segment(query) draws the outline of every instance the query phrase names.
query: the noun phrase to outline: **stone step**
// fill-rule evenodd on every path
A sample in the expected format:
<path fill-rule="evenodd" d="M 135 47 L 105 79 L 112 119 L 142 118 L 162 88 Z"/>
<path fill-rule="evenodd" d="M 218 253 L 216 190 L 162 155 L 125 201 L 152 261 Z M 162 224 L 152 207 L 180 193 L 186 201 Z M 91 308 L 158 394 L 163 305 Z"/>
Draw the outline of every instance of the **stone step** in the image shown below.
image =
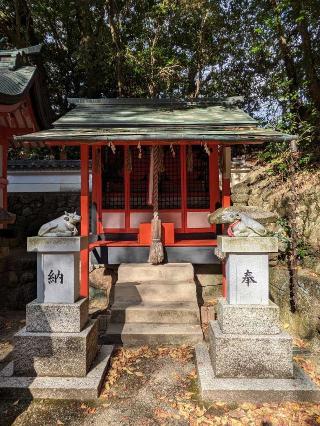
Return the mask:
<path fill-rule="evenodd" d="M 153 345 L 179 345 L 184 344 L 195 345 L 203 340 L 202 328 L 198 325 L 180 324 L 149 324 L 141 323 L 114 324 L 112 323 L 108 325 L 105 335 L 102 336 L 102 343 L 111 343 L 122 344 L 126 346 Z"/>
<path fill-rule="evenodd" d="M 138 323 L 171 324 L 177 323 L 192 324 L 199 324 L 200 317 L 198 305 L 196 303 L 184 302 L 174 302 L 170 303 L 140 303 L 136 305 L 131 303 L 126 304 L 116 303 L 111 307 L 111 323 Z"/>
<path fill-rule="evenodd" d="M 177 281 L 188 281 L 194 279 L 194 272 L 192 264 L 188 263 L 170 263 L 162 265 L 153 265 L 140 263 L 138 264 L 131 263 L 129 264 L 120 264 L 118 271 L 118 282 L 127 282 L 128 280 L 137 282 L 157 280 L 164 281 L 164 280 Z"/>
<path fill-rule="evenodd" d="M 134 281 L 128 281 L 128 280 L 124 282 L 117 281 L 115 285 L 119 286 L 132 285 L 148 286 L 153 285 L 160 286 L 162 285 L 167 287 L 170 286 L 175 286 L 180 284 L 184 284 L 192 287 L 196 285 L 195 284 L 194 280 L 182 280 L 180 281 L 172 280 L 166 279 L 168 280 L 154 280 Z M 169 288 L 167 291 L 171 291 Z"/>
<path fill-rule="evenodd" d="M 196 302 L 196 287 L 194 283 L 176 282 L 171 285 L 169 281 L 167 282 L 160 281 L 162 282 L 157 282 L 139 283 L 135 282 L 129 283 L 128 282 L 122 283 L 117 283 L 112 290 L 111 296 L 111 300 L 117 303 L 137 304 L 141 303 L 147 303 L 168 302 L 169 300 L 172 302 Z"/>

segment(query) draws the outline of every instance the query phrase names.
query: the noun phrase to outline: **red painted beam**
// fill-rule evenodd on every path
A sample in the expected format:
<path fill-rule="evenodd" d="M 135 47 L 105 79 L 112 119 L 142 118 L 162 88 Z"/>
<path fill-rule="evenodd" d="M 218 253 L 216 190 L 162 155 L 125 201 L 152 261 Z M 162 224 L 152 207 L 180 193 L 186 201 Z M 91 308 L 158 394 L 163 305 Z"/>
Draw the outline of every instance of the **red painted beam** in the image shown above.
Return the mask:
<path fill-rule="evenodd" d="M 81 217 L 81 236 L 89 236 L 89 145 L 84 145 L 80 147 L 81 161 L 81 195 L 80 199 Z M 82 250 L 80 254 L 81 266 L 80 289 L 80 297 L 88 297 L 89 293 L 89 249 L 88 245 Z"/>

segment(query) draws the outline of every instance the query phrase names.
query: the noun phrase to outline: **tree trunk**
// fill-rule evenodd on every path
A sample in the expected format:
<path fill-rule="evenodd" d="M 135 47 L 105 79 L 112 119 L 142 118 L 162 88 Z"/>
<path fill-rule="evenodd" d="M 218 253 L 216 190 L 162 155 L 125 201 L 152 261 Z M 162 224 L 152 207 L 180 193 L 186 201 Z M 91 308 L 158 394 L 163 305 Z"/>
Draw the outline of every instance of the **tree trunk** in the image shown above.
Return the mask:
<path fill-rule="evenodd" d="M 15 36 L 13 42 L 17 48 L 21 48 L 40 43 L 36 35 L 34 30 L 33 21 L 30 9 L 28 4 L 26 0 L 14 0 L 15 20 Z"/>
<path fill-rule="evenodd" d="M 311 39 L 308 28 L 308 24 L 305 12 L 301 0 L 294 0 L 292 3 L 293 7 L 294 15 L 297 26 L 297 28 L 301 38 L 301 44 L 304 67 L 305 73 L 307 80 L 309 95 L 315 106 L 318 112 L 320 112 L 320 80 L 318 77 L 315 65 L 314 57 L 314 53 L 312 47 Z"/>
<path fill-rule="evenodd" d="M 115 50 L 115 64 L 116 70 L 117 88 L 118 96 L 120 97 L 124 96 L 124 83 L 123 60 L 123 51 L 120 31 L 119 26 L 117 20 L 117 6 L 115 0 L 107 0 L 107 8 L 109 21 L 109 25 L 112 39 Z"/>
<path fill-rule="evenodd" d="M 300 87 L 299 82 L 299 78 L 289 44 L 282 25 L 281 18 L 279 14 L 278 7 L 278 0 L 270 0 L 271 5 L 273 9 L 276 19 L 277 36 L 281 54 L 282 58 L 284 62 L 285 71 L 288 79 L 289 92 L 293 95 L 298 93 Z M 290 102 L 290 109 L 293 114 L 299 119 L 303 119 L 305 115 L 305 109 L 302 104 L 300 100 L 296 99 L 294 102 Z"/>
<path fill-rule="evenodd" d="M 290 228 L 290 247 L 288 260 L 289 278 L 290 303 L 291 311 L 294 313 L 297 309 L 297 299 L 298 277 L 298 264 L 297 241 L 298 239 L 297 224 L 296 220 L 297 216 L 298 194 L 295 176 L 297 169 L 299 153 L 296 141 L 292 141 L 290 148 L 289 168 L 290 180 L 290 196 L 288 206 L 289 208 L 288 221 Z"/>

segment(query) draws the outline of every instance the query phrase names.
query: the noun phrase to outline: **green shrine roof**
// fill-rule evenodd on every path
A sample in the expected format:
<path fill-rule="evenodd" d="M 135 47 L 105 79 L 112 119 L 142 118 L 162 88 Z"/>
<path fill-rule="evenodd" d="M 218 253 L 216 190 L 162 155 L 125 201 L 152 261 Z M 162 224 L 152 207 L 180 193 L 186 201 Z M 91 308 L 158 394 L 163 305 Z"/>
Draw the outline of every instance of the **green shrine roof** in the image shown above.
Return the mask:
<path fill-rule="evenodd" d="M 28 48 L 8 50 L 0 50 L 0 103 L 7 104 L 12 104 L 18 101 L 30 87 L 33 82 L 36 72 L 36 67 L 31 64 L 29 60 L 30 55 L 38 54 L 41 49 L 41 45 L 28 47 Z"/>
<path fill-rule="evenodd" d="M 275 131 L 269 128 L 258 127 L 259 123 L 242 110 L 236 106 L 238 98 L 228 98 L 220 100 L 204 99 L 181 101 L 170 99 L 81 99 L 69 99 L 70 104 L 75 105 L 73 109 L 53 123 L 53 129 L 15 137 L 15 141 L 24 141 L 43 142 L 47 140 L 54 141 L 93 141 L 121 141 L 166 140 L 170 141 L 179 140 L 246 142 L 261 143 L 267 141 L 290 141 L 296 137 Z"/>
<path fill-rule="evenodd" d="M 2 96 L 14 97 L 18 97 L 24 93 L 28 88 L 32 81 L 36 68 L 31 66 L 29 66 L 13 71 L 0 69 L 0 92 Z"/>

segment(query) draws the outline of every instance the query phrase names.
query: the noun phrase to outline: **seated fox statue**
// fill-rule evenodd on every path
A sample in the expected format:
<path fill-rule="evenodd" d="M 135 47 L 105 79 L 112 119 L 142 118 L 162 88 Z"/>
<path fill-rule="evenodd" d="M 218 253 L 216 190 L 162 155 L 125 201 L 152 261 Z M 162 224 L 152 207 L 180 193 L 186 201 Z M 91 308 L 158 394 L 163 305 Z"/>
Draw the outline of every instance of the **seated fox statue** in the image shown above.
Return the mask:
<path fill-rule="evenodd" d="M 259 237 L 267 235 L 267 230 L 263 225 L 246 214 L 234 211 L 223 212 L 222 217 L 224 223 L 230 223 L 227 232 L 230 237 Z"/>
<path fill-rule="evenodd" d="M 64 215 L 41 226 L 38 233 L 38 236 L 45 237 L 69 237 L 78 235 L 78 231 L 76 225 L 80 222 L 81 218 L 76 212 L 70 213 L 65 212 Z"/>

